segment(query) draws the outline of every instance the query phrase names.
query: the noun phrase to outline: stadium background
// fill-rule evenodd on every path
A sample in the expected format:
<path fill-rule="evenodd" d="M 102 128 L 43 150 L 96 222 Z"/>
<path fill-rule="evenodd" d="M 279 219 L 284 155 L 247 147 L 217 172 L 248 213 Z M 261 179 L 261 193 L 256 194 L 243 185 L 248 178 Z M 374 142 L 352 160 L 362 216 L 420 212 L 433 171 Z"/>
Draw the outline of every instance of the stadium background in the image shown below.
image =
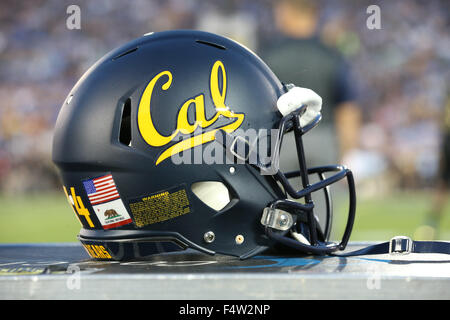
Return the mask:
<path fill-rule="evenodd" d="M 76 241 L 79 223 L 67 203 L 51 159 L 52 131 L 60 106 L 77 80 L 91 65 L 108 51 L 147 32 L 174 29 L 199 29 L 229 36 L 259 53 L 263 44 L 279 38 L 279 32 L 273 22 L 273 2 L 252 0 L 230 1 L 171 0 L 167 1 L 104 1 L 12 1 L 0 1 L 0 242 L 53 242 Z M 442 186 L 440 164 L 443 135 L 450 102 L 449 77 L 450 44 L 449 29 L 449 5 L 447 1 L 323 1 L 318 1 L 319 15 L 317 37 L 326 45 L 342 55 L 350 65 L 357 103 L 363 113 L 357 149 L 349 150 L 342 158 L 356 174 L 358 200 L 357 218 L 351 240 L 385 240 L 400 233 L 419 239 L 450 239 L 450 210 L 449 193 Z M 67 6 L 77 4 L 81 10 L 81 30 L 69 30 L 66 26 Z M 381 9 L 381 30 L 369 30 L 366 25 L 368 5 L 377 4 Z"/>

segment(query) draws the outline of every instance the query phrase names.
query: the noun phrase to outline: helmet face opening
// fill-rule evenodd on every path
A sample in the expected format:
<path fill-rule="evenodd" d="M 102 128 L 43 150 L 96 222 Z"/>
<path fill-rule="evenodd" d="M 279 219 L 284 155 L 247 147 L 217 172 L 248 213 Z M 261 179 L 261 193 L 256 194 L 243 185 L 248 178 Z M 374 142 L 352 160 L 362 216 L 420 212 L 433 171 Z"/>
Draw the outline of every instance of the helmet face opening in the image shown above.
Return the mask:
<path fill-rule="evenodd" d="M 280 243 L 307 253 L 326 254 L 345 247 L 351 232 L 355 209 L 355 194 L 351 171 L 341 166 L 306 168 L 302 136 L 320 122 L 320 113 L 310 113 L 311 105 L 302 106 L 283 115 L 277 107 L 277 100 L 289 90 L 255 54 L 233 41 L 210 33 L 195 31 L 167 31 L 144 36 L 106 55 L 87 72 L 71 91 L 58 116 L 53 143 L 53 160 L 59 169 L 67 199 L 82 226 L 78 237 L 92 258 L 122 260 L 144 258 L 152 254 L 192 248 L 208 254 L 225 254 L 245 259 Z M 332 203 L 328 188 L 332 184 L 344 178 L 348 180 L 350 199 L 349 217 L 342 241 L 338 244 L 327 243 L 331 230 Z M 288 131 L 294 132 L 299 171 L 284 172 L 278 167 L 283 137 Z M 327 210 L 323 227 L 318 224 L 311 195 L 315 191 L 324 192 Z M 288 179 L 299 179 L 302 189 L 295 188 Z M 311 174 L 318 175 L 320 181 L 311 184 L 309 178 Z M 325 177 L 331 171 L 333 175 Z"/>

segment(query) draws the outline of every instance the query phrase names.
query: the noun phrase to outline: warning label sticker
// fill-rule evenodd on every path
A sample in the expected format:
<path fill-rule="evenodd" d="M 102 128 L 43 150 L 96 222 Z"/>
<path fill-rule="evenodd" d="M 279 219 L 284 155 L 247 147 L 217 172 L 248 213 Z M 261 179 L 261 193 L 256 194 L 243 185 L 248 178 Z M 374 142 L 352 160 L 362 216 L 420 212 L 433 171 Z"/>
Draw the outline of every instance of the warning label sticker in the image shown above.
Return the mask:
<path fill-rule="evenodd" d="M 134 218 L 134 222 L 137 227 L 141 227 L 174 218 L 191 212 L 189 200 L 184 186 L 178 186 L 173 188 L 155 193 L 150 195 L 137 198 L 129 201 L 129 207 Z"/>

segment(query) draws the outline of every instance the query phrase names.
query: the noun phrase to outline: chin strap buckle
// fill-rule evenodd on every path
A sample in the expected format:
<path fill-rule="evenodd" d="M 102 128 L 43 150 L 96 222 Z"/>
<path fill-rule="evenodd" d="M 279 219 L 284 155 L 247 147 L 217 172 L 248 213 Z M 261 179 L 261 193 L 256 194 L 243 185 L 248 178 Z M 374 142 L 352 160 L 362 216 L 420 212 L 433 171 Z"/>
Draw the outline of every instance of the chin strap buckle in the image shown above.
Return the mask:
<path fill-rule="evenodd" d="M 278 209 L 272 208 L 264 208 L 263 213 L 261 220 L 261 224 L 267 227 L 273 228 L 274 229 L 283 231 L 288 230 L 293 226 L 294 220 L 291 214 L 285 211 Z"/>
<path fill-rule="evenodd" d="M 392 238 L 389 242 L 389 254 L 408 254 L 412 252 L 412 248 L 413 242 L 411 238 L 404 236 L 397 236 Z"/>

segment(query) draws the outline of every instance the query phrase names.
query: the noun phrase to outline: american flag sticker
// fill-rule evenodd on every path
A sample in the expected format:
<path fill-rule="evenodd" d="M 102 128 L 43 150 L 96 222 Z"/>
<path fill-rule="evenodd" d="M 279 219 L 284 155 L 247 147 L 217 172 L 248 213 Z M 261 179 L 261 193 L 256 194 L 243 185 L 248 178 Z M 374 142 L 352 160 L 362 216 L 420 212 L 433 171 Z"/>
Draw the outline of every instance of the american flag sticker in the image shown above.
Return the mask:
<path fill-rule="evenodd" d="M 102 203 L 120 198 L 115 184 L 113 178 L 111 174 L 108 175 L 83 181 L 83 184 L 86 191 L 89 199 L 92 205 L 94 205 Z"/>
<path fill-rule="evenodd" d="M 131 223 L 132 221 L 120 197 L 113 178 L 111 174 L 110 174 L 92 179 L 84 180 L 83 185 L 93 209 L 104 229 L 110 229 Z"/>

